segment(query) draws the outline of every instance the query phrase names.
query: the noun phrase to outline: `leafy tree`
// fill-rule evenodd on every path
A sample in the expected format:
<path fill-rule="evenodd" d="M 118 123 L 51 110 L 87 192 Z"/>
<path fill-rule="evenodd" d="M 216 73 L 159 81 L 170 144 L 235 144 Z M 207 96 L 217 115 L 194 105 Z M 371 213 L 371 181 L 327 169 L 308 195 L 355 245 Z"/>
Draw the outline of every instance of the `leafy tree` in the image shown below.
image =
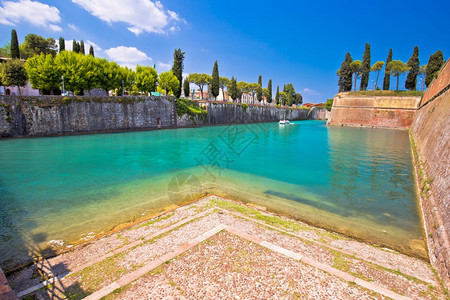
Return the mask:
<path fill-rule="evenodd" d="M 84 42 L 82 39 L 80 42 L 79 54 L 80 53 L 83 55 L 85 55 L 85 47 Z"/>
<path fill-rule="evenodd" d="M 227 86 L 227 89 L 231 98 L 235 101 L 236 101 L 239 96 L 238 93 L 237 84 L 236 80 L 233 75 L 230 81 L 229 86 Z"/>
<path fill-rule="evenodd" d="M 272 81 L 273 80 L 269 79 L 267 90 L 268 90 L 268 94 L 266 98 L 267 103 L 271 103 L 272 101 Z"/>
<path fill-rule="evenodd" d="M 188 79 L 186 78 L 184 81 L 183 85 L 183 89 L 185 97 L 185 98 L 189 98 L 190 92 L 190 83 Z"/>
<path fill-rule="evenodd" d="M 165 95 L 171 94 L 175 95 L 175 94 L 178 90 L 180 87 L 179 81 L 172 71 L 167 71 L 159 74 L 159 87 L 163 89 L 165 93 Z"/>
<path fill-rule="evenodd" d="M 81 72 L 84 72 L 85 80 L 85 88 L 88 92 L 89 96 L 92 89 L 99 86 L 100 84 L 101 77 L 106 76 L 106 73 L 102 66 L 100 65 L 99 60 L 89 55 L 87 56 L 81 52 L 80 62 Z"/>
<path fill-rule="evenodd" d="M 399 60 L 393 60 L 386 66 L 386 70 L 390 73 L 389 74 L 395 77 L 397 77 L 397 82 L 396 91 L 398 91 L 399 80 L 399 76 L 404 73 L 405 73 L 411 69 L 411 68 L 406 65 L 406 64 Z"/>
<path fill-rule="evenodd" d="M 421 78 L 422 80 L 422 91 L 424 90 L 425 78 L 427 65 L 426 64 L 421 66 L 420 66 L 419 70 L 419 74 L 423 77 Z"/>
<path fill-rule="evenodd" d="M 259 92 L 260 88 L 262 92 L 261 86 L 257 83 L 246 83 L 248 84 L 244 87 L 244 91 L 252 95 L 252 103 L 255 103 L 255 95 Z"/>
<path fill-rule="evenodd" d="M 216 60 L 213 67 L 210 85 L 211 93 L 216 101 L 217 97 L 219 94 L 220 86 L 219 88 L 220 82 L 219 73 L 218 69 L 218 65 L 217 60 Z"/>
<path fill-rule="evenodd" d="M 384 61 L 378 61 L 372 66 L 371 71 L 373 72 L 377 72 L 377 75 L 374 87 L 374 90 L 378 89 L 377 88 L 378 80 L 380 71 L 383 67 L 384 65 Z"/>
<path fill-rule="evenodd" d="M 351 64 L 353 60 L 350 54 L 351 53 L 347 53 L 344 60 L 341 65 L 340 69 L 338 71 L 339 81 L 338 86 L 339 84 L 339 92 L 346 92 L 351 91 L 352 85 L 352 75 L 353 73 L 350 67 L 350 63 Z"/>
<path fill-rule="evenodd" d="M 0 49 L 0 57 L 6 57 L 10 58 L 11 56 L 11 50 L 10 43 L 9 41 L 1 48 Z"/>
<path fill-rule="evenodd" d="M 89 50 L 89 55 L 92 55 L 90 56 L 95 57 L 94 50 L 93 46 L 91 44 Z"/>
<path fill-rule="evenodd" d="M 295 104 L 301 105 L 303 102 L 303 98 L 301 94 L 300 93 L 296 93 L 295 96 Z"/>
<path fill-rule="evenodd" d="M 287 106 L 291 106 L 295 103 L 296 97 L 296 93 L 294 87 L 292 83 L 289 83 L 285 85 L 285 87 L 284 92 L 286 96 L 286 99 L 285 104 L 289 105 Z"/>
<path fill-rule="evenodd" d="M 21 56 L 23 59 L 27 59 L 36 55 L 42 54 L 50 54 L 54 56 L 57 54 L 57 45 L 56 41 L 52 38 L 48 38 L 46 39 L 41 36 L 34 34 L 28 34 L 25 38 L 25 40 L 20 47 L 21 49 Z"/>
<path fill-rule="evenodd" d="M 262 86 L 262 77 L 260 74 L 258 80 L 258 86 L 259 84 L 257 91 L 257 99 L 260 103 L 263 99 Z"/>
<path fill-rule="evenodd" d="M 65 49 L 65 42 L 64 38 L 60 37 L 59 40 L 59 52 L 64 51 Z"/>
<path fill-rule="evenodd" d="M 154 68 L 147 66 L 143 66 L 138 65 L 136 66 L 135 79 L 135 84 L 137 89 L 147 94 L 156 90 L 156 84 L 158 80 L 157 72 Z"/>
<path fill-rule="evenodd" d="M 280 104 L 283 106 L 285 106 L 287 103 L 288 102 L 287 97 L 287 93 L 285 92 L 280 92 Z"/>
<path fill-rule="evenodd" d="M 114 62 L 110 62 L 106 59 L 94 58 L 97 62 L 97 66 L 101 75 L 97 80 L 98 87 L 102 88 L 106 93 L 106 95 L 109 95 L 109 91 L 116 89 L 121 89 L 122 80 L 124 80 L 124 84 L 127 80 L 127 69 L 121 68 L 118 64 Z"/>
<path fill-rule="evenodd" d="M 240 102 L 242 99 L 242 94 L 245 93 L 250 93 L 251 89 L 250 85 L 247 82 L 241 81 L 237 83 L 237 86 L 239 98 Z"/>
<path fill-rule="evenodd" d="M 324 106 L 325 106 L 325 108 L 329 111 L 331 111 L 333 103 L 333 99 L 331 98 L 332 99 L 327 99 L 327 100 Z M 383 63 L 384 65 L 384 62 Z"/>
<path fill-rule="evenodd" d="M 72 45 L 72 51 L 76 53 L 80 52 L 78 50 L 78 46 L 76 41 L 74 38 Z"/>
<path fill-rule="evenodd" d="M 385 74 L 383 84 L 383 90 L 389 90 L 390 86 L 390 75 L 386 68 L 385 70 Z M 388 56 L 386 60 L 386 67 L 392 60 L 393 55 L 392 53 L 392 49 L 390 49 L 389 52 Z"/>
<path fill-rule="evenodd" d="M 356 91 L 356 85 L 357 79 L 361 76 L 362 72 L 362 62 L 359 60 L 355 60 L 350 64 L 350 68 L 352 72 L 354 79 L 354 91 Z"/>
<path fill-rule="evenodd" d="M 56 63 L 60 69 L 61 73 L 64 77 L 65 89 L 73 92 L 78 95 L 81 95 L 87 87 L 86 80 L 87 82 L 86 73 L 86 67 L 83 62 L 81 54 L 75 53 L 76 52 L 63 51 L 57 55 L 55 59 Z"/>
<path fill-rule="evenodd" d="M 367 89 L 371 65 L 370 45 L 371 44 L 366 43 L 365 51 L 364 51 L 362 64 L 361 69 L 361 75 L 360 90 L 364 91 L 365 90 Z"/>
<path fill-rule="evenodd" d="M 179 81 L 179 89 L 175 93 L 175 97 L 179 98 L 181 94 L 182 75 L 184 66 L 183 62 L 185 57 L 185 52 L 182 52 L 181 49 L 175 49 L 174 51 L 173 60 L 173 64 L 172 69 L 171 69 L 173 73 Z"/>
<path fill-rule="evenodd" d="M 122 79 L 123 81 L 124 89 L 132 93 L 135 91 L 138 95 L 138 91 L 136 89 L 136 72 L 128 67 L 122 68 L 119 67 L 121 79 L 119 84 L 122 84 Z M 118 95 L 124 94 L 124 92 L 120 86 Z M 155 71 L 156 72 L 155 68 L 153 68 Z"/>
<path fill-rule="evenodd" d="M 428 87 L 437 76 L 441 68 L 444 63 L 442 50 L 438 50 L 438 51 L 430 56 L 429 59 L 426 69 L 426 74 L 425 83 L 427 87 Z"/>
<path fill-rule="evenodd" d="M 54 90 L 59 89 L 60 85 L 62 81 L 61 77 L 62 73 L 56 62 L 54 57 L 50 54 L 46 55 L 42 53 L 42 54 L 34 56 L 30 58 L 26 61 L 25 66 L 28 76 L 30 82 L 33 88 L 45 90 L 50 90 L 50 94 L 54 94 Z"/>
<path fill-rule="evenodd" d="M 262 88 L 262 89 L 263 98 L 264 96 L 267 100 L 269 97 L 269 90 L 266 88 Z"/>
<path fill-rule="evenodd" d="M 212 78 L 208 75 L 203 73 L 193 73 L 188 76 L 188 80 L 191 82 L 192 82 L 197 85 L 200 89 L 201 95 L 201 99 L 203 99 L 203 92 L 204 86 L 208 84 L 210 82 L 210 78 Z"/>
<path fill-rule="evenodd" d="M 280 97 L 279 86 L 277 86 L 276 96 L 275 97 L 275 101 L 276 105 L 280 104 Z"/>
<path fill-rule="evenodd" d="M 223 95 L 223 99 L 225 100 L 225 96 L 224 91 L 225 87 L 226 87 L 230 84 L 230 80 L 226 77 L 219 77 L 219 85 L 222 90 Z"/>
<path fill-rule="evenodd" d="M 25 85 L 27 81 L 28 77 L 27 78 L 27 73 L 23 64 L 19 59 L 12 59 L 3 64 L 1 72 L 1 76 L 3 85 L 8 86 L 18 86 L 19 95 L 21 94 L 20 87 Z"/>
<path fill-rule="evenodd" d="M 419 57 L 419 48 L 416 46 L 414 49 L 412 56 L 410 58 L 407 63 L 407 66 L 411 68 L 407 76 L 405 83 L 405 88 L 409 90 L 416 90 L 417 81 L 417 77 L 419 73 L 419 64 L 420 66 Z"/>
<path fill-rule="evenodd" d="M 10 51 L 12 60 L 13 59 L 18 59 L 20 58 L 20 54 L 19 45 L 17 34 L 15 29 L 12 29 L 11 36 Z"/>

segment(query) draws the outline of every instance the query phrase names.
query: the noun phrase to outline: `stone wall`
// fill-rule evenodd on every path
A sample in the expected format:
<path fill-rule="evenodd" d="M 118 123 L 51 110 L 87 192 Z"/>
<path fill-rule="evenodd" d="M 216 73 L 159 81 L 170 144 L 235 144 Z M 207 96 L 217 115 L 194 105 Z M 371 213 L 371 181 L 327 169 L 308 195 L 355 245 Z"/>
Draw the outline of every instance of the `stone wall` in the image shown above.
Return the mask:
<path fill-rule="evenodd" d="M 384 128 L 409 128 L 413 120 L 421 98 L 417 96 L 402 97 L 396 96 L 366 96 L 354 95 L 346 93 L 341 93 L 336 95 L 333 102 L 333 106 L 330 117 L 328 120 L 328 125 L 347 126 L 379 127 Z"/>
<path fill-rule="evenodd" d="M 450 289 L 450 90 L 447 89 L 431 102 L 429 102 L 419 110 L 411 127 L 411 135 L 415 161 L 421 207 L 430 260 L 433 266 L 437 271 L 447 288 Z M 450 77 L 448 73 L 447 77 L 450 82 Z M 447 72 L 450 73 L 450 67 Z"/>
<path fill-rule="evenodd" d="M 0 299 L 5 300 L 16 300 L 18 299 L 15 293 L 10 287 L 8 282 L 1 268 L 0 269 Z"/>
<path fill-rule="evenodd" d="M 290 120 L 324 119 L 329 115 L 325 108 L 305 109 L 297 109 L 279 108 L 271 106 L 250 105 L 246 109 L 240 104 L 227 103 L 212 101 L 205 101 L 200 103 L 207 108 L 208 115 L 206 120 L 185 115 L 177 116 L 174 100 L 169 97 L 71 97 L 49 96 L 36 97 L 0 96 L 0 137 L 41 136 L 103 132 L 184 127 L 261 122 L 273 122 L 285 117 Z"/>

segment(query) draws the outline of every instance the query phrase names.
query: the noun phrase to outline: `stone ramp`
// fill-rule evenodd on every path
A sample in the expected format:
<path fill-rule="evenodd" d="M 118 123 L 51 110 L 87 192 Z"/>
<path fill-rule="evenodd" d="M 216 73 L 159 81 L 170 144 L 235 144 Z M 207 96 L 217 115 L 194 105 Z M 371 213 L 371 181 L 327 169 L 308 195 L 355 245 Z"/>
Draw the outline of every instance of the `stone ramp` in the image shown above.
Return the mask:
<path fill-rule="evenodd" d="M 186 207 L 179 208 L 172 212 L 128 229 L 97 240 L 40 264 L 48 266 L 39 270 L 44 276 L 36 279 L 37 265 L 11 275 L 8 279 L 20 297 L 31 299 L 66 298 L 75 299 L 99 299 L 103 297 L 115 299 L 160 298 L 168 297 L 193 299 L 207 297 L 228 298 L 232 297 L 251 298 L 293 298 L 398 299 L 446 299 L 444 291 L 427 263 L 395 252 L 377 248 L 351 239 L 227 200 L 213 196 Z M 69 272 L 62 273 L 52 266 L 65 265 Z M 95 249 L 106 249 L 95 254 Z"/>

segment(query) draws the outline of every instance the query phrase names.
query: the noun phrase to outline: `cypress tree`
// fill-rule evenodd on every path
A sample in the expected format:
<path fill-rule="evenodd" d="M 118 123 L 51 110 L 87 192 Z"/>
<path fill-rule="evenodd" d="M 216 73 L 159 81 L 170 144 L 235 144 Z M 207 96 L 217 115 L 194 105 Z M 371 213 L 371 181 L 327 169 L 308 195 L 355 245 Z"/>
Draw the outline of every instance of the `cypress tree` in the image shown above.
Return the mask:
<path fill-rule="evenodd" d="M 438 51 L 430 56 L 426 69 L 426 73 L 425 82 L 426 86 L 428 87 L 437 76 L 441 68 L 444 63 L 442 50 L 438 50 Z"/>
<path fill-rule="evenodd" d="M 351 67 L 350 69 L 350 64 L 351 64 L 353 60 L 349 52 L 348 52 L 345 57 L 344 61 L 342 62 L 341 67 L 339 70 L 339 84 L 338 82 L 339 88 L 339 92 L 346 92 L 351 91 L 352 85 L 352 79 L 353 73 Z"/>
<path fill-rule="evenodd" d="M 60 53 L 65 50 L 65 41 L 61 36 L 59 39 L 59 51 Z"/>
<path fill-rule="evenodd" d="M 78 52 L 77 49 L 77 44 L 76 40 L 73 40 L 72 47 L 72 51 L 74 52 Z"/>
<path fill-rule="evenodd" d="M 184 81 L 183 85 L 183 89 L 185 97 L 186 98 L 188 98 L 190 94 L 190 83 L 188 79 L 186 78 Z"/>
<path fill-rule="evenodd" d="M 365 52 L 364 50 L 362 65 L 362 70 L 360 86 L 360 90 L 363 91 L 367 89 L 369 78 L 371 66 L 371 65 L 370 44 L 366 43 Z"/>
<path fill-rule="evenodd" d="M 89 55 L 93 56 L 94 57 L 95 57 L 94 53 L 94 49 L 92 45 L 90 45 L 89 51 Z"/>
<path fill-rule="evenodd" d="M 219 94 L 219 73 L 217 60 L 216 60 L 213 67 L 211 79 L 211 83 L 210 90 L 211 88 L 211 93 L 214 97 L 216 99 Z"/>
<path fill-rule="evenodd" d="M 275 102 L 278 106 L 279 102 L 280 93 L 279 90 L 279 86 L 277 86 L 277 89 L 275 98 Z"/>
<path fill-rule="evenodd" d="M 233 75 L 231 79 L 230 86 L 229 91 L 228 91 L 231 98 L 232 98 L 235 102 L 238 97 L 238 92 L 236 79 L 235 79 Z"/>
<path fill-rule="evenodd" d="M 84 42 L 82 39 L 80 43 L 79 52 L 84 55 L 85 55 L 85 47 Z"/>
<path fill-rule="evenodd" d="M 269 103 L 273 102 L 272 101 L 272 81 L 270 78 L 268 84 L 267 90 L 268 88 L 268 96 L 266 100 Z"/>
<path fill-rule="evenodd" d="M 182 52 L 181 49 L 176 49 L 174 50 L 173 61 L 172 71 L 175 76 L 176 76 L 180 83 L 179 89 L 176 91 L 175 95 L 178 99 L 179 98 L 181 94 L 182 80 L 182 75 L 184 66 L 183 63 L 185 56 L 185 52 Z"/>
<path fill-rule="evenodd" d="M 19 45 L 18 40 L 17 34 L 15 29 L 13 29 L 11 33 L 11 41 L 10 45 L 11 57 L 13 59 L 19 59 L 20 57 Z"/>
<path fill-rule="evenodd" d="M 412 56 L 410 58 L 407 63 L 407 66 L 411 68 L 407 76 L 405 83 L 405 88 L 409 90 L 416 90 L 417 81 L 417 77 L 419 73 L 419 63 L 420 65 L 419 58 L 419 48 L 416 46 L 414 49 Z"/>
<path fill-rule="evenodd" d="M 258 85 L 257 95 L 257 99 L 260 103 L 263 99 L 262 86 L 262 77 L 263 76 L 259 75 L 258 82 L 259 87 Z"/>
<path fill-rule="evenodd" d="M 390 75 L 389 71 L 385 68 L 385 74 L 383 84 L 383 90 L 389 90 L 390 86 Z M 389 52 L 388 56 L 386 60 L 385 66 L 387 67 L 387 66 L 392 60 L 393 55 L 392 54 L 392 49 L 390 49 Z"/>

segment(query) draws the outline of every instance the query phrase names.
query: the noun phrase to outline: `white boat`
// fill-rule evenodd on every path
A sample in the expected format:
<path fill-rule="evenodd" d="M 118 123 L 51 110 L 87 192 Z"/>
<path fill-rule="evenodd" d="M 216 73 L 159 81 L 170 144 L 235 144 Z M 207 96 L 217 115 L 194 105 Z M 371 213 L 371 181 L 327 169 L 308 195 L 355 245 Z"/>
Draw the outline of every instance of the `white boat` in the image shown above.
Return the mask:
<path fill-rule="evenodd" d="M 283 120 L 281 120 L 279 121 L 279 125 L 286 125 L 290 124 L 290 121 L 285 119 Z"/>

